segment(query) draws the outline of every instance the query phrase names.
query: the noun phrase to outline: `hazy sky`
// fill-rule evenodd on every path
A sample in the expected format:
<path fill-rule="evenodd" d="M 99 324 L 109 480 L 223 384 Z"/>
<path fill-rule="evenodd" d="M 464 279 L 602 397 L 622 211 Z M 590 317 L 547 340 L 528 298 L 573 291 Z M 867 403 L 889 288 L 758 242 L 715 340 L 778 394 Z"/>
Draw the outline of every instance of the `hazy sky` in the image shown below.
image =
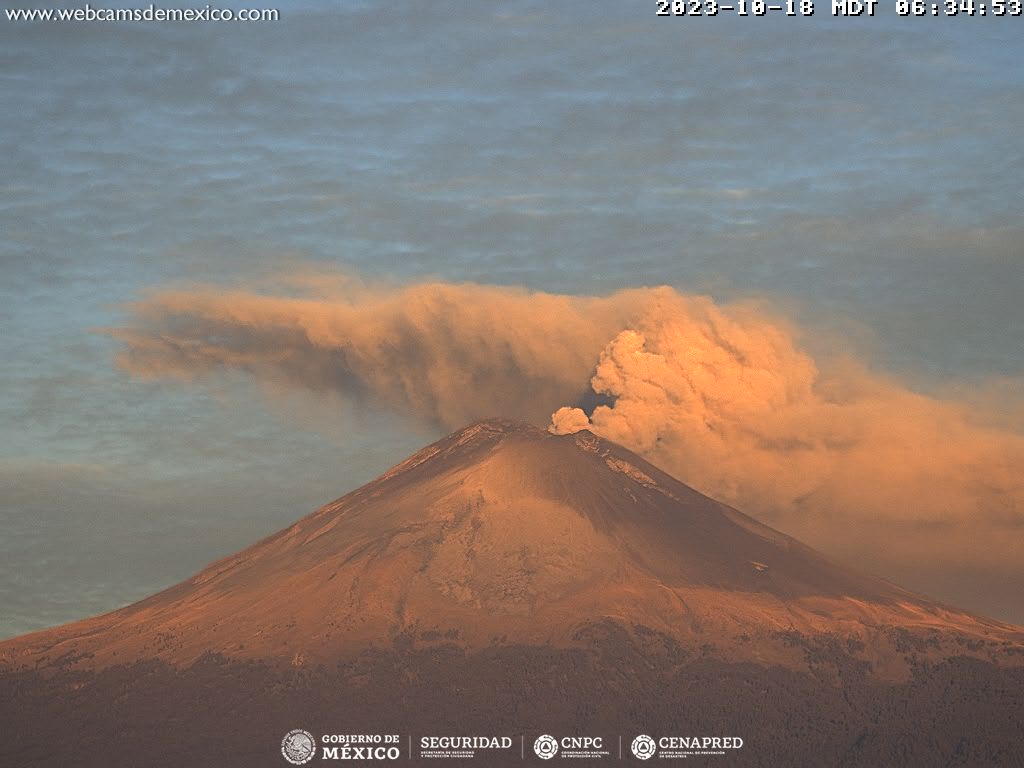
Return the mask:
<path fill-rule="evenodd" d="M 238 370 L 198 381 L 141 379 L 114 365 L 123 342 L 101 331 L 134 322 L 124 304 L 170 288 L 211 282 L 253 291 L 283 276 L 327 271 L 393 284 L 466 281 L 584 296 L 663 284 L 724 303 L 756 296 L 799 327 L 799 343 L 815 358 L 846 352 L 906 389 L 985 405 L 977 418 L 1018 434 L 1024 425 L 1024 263 L 1022 205 L 1024 98 L 1024 20 L 1018 18 L 899 18 L 888 8 L 875 19 L 831 19 L 822 1 L 816 18 L 657 18 L 646 2 L 287 4 L 277 24 L 14 24 L 0 19 L 0 554 L 0 637 L 113 608 L 176 581 L 362 483 L 444 430 L 394 401 L 374 408 L 339 391 L 281 387 Z M 1022 572 L 977 563 L 924 570 L 860 558 L 913 589 L 1023 623 Z M 1022 507 L 1004 509 L 1007 542 L 1024 547 Z"/>

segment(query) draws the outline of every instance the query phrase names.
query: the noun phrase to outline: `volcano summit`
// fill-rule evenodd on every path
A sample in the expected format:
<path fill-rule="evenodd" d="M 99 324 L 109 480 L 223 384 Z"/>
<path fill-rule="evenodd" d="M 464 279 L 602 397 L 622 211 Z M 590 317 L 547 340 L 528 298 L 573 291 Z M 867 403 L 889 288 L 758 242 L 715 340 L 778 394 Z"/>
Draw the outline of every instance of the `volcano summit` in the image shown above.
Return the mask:
<path fill-rule="evenodd" d="M 490 420 L 467 427 L 429 446 L 365 486 L 162 593 L 112 613 L 0 643 L 0 714 L 17 738 L 0 745 L 0 763 L 108 765 L 111 742 L 130 765 L 278 764 L 272 743 L 300 721 L 327 733 L 340 727 L 403 733 L 609 733 L 736 734 L 745 745 L 729 765 L 1024 765 L 1024 630 L 937 603 L 838 564 L 746 515 L 698 493 L 622 447 L 584 431 L 560 437 L 514 421 Z"/>

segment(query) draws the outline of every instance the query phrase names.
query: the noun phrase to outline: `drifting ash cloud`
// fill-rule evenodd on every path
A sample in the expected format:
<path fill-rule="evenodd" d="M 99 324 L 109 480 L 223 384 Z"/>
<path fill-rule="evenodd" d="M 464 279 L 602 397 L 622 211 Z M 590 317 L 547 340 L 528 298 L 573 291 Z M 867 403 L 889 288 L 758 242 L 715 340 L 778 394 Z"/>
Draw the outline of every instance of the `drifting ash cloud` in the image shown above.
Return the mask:
<path fill-rule="evenodd" d="M 335 277 L 308 277 L 274 287 L 229 291 L 213 286 L 154 292 L 128 307 L 131 321 L 113 333 L 125 342 L 119 365 L 137 376 L 193 379 L 223 371 L 241 371 L 278 389 L 331 392 L 408 412 L 448 429 L 494 414 L 525 419 L 564 434 L 586 428 L 638 452 L 693 486 L 837 554 L 864 559 L 876 565 L 910 562 L 1017 570 L 1024 540 L 1024 435 L 983 421 L 964 403 L 925 396 L 850 359 L 816 360 L 799 344 L 802 331 L 760 305 L 719 305 L 707 297 L 684 295 L 668 287 L 628 290 L 601 297 L 577 297 L 474 284 L 427 283 L 386 288 Z"/>

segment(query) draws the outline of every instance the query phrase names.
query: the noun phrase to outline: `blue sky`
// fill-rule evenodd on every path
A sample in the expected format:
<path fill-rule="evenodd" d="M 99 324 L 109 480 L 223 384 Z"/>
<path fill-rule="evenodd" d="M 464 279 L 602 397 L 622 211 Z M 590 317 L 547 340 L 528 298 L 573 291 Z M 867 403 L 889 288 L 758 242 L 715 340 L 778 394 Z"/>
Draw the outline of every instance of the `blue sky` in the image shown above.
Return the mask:
<path fill-rule="evenodd" d="M 111 608 L 173 582 L 367 480 L 436 434 L 436 429 L 395 413 L 360 409 L 334 397 L 269 398 L 249 380 L 227 377 L 202 386 L 132 380 L 113 365 L 119 343 L 96 330 L 124 322 L 122 305 L 151 288 L 177 283 L 245 281 L 311 264 L 372 278 L 466 280 L 595 295 L 630 286 L 664 284 L 717 298 L 766 297 L 802 324 L 924 391 L 1003 392 L 1005 421 L 1019 424 L 1024 331 L 1022 225 L 1024 91 L 1022 18 L 900 18 L 886 8 L 874 19 L 830 19 L 823 2 L 816 18 L 655 18 L 653 3 L 589 2 L 289 4 L 276 24 L 0 24 L 0 361 L 0 636 Z M 977 607 L 1024 622 L 1024 605 L 986 581 L 997 596 Z M 942 598 L 982 601 L 974 593 L 934 582 Z"/>

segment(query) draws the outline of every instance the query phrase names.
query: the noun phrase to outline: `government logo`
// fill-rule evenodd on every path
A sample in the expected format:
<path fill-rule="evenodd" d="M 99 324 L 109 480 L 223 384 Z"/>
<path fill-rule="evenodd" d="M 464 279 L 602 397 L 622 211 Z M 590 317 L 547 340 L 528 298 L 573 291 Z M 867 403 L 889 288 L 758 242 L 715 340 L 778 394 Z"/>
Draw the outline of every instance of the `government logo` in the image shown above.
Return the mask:
<path fill-rule="evenodd" d="M 285 759 L 293 765 L 302 765 L 308 762 L 314 757 L 316 749 L 315 739 L 312 734 L 302 729 L 293 729 L 286 734 L 281 743 L 281 752 Z"/>

